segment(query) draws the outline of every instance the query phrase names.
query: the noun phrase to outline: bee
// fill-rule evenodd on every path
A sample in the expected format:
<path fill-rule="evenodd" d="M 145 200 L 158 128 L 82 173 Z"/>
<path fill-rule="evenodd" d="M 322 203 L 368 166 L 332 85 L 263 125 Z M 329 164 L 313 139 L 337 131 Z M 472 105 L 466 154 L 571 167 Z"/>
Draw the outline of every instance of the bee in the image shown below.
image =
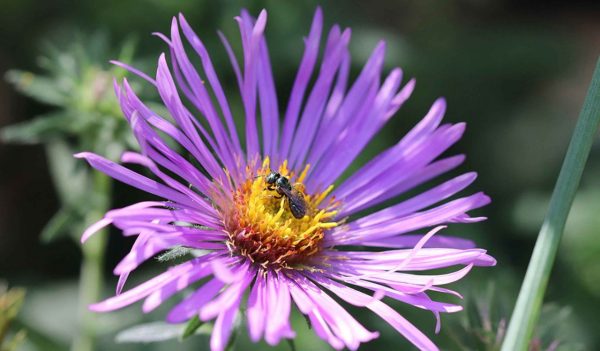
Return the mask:
<path fill-rule="evenodd" d="M 290 184 L 289 179 L 276 172 L 273 171 L 265 177 L 265 181 L 268 185 L 266 189 L 276 191 L 280 196 L 279 198 L 286 196 L 290 211 L 295 218 L 300 219 L 306 215 L 307 207 L 304 195 L 301 191 L 295 188 Z"/>

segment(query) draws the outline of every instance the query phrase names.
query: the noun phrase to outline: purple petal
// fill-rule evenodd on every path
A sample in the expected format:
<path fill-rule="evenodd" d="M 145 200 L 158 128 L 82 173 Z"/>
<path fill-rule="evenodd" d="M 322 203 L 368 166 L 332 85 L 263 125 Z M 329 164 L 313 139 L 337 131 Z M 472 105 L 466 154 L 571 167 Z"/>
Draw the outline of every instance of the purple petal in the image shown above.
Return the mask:
<path fill-rule="evenodd" d="M 327 322 L 326 322 L 320 309 L 316 308 L 312 300 L 308 296 L 305 291 L 298 286 L 295 282 L 289 280 L 288 284 L 292 298 L 302 313 L 308 316 L 313 329 L 318 336 L 329 343 L 335 350 L 342 350 L 346 344 L 336 335 L 334 333 Z"/>
<path fill-rule="evenodd" d="M 247 324 L 251 340 L 254 342 L 258 342 L 261 338 L 264 332 L 267 321 L 265 317 L 267 314 L 267 298 L 266 279 L 263 279 L 259 273 L 248 298 L 247 307 L 247 314 L 248 322 Z"/>
<path fill-rule="evenodd" d="M 146 177 L 136 173 L 100 156 L 87 152 L 83 152 L 75 155 L 75 157 L 86 159 L 91 166 L 115 179 L 144 191 L 181 204 L 197 208 L 198 204 L 194 202 L 189 198 L 183 194 L 161 184 Z"/>
<path fill-rule="evenodd" d="M 178 80 L 181 86 L 185 79 L 189 88 L 185 90 L 187 97 L 204 116 L 209 124 L 211 130 L 217 142 L 216 151 L 219 155 L 221 160 L 232 170 L 235 165 L 231 156 L 234 152 L 241 152 L 241 149 L 234 149 L 233 142 L 228 135 L 218 115 L 207 90 L 206 86 L 189 60 L 185 51 L 179 32 L 177 19 L 173 17 L 171 29 L 171 47 L 178 66 L 182 72 L 181 79 Z"/>
<path fill-rule="evenodd" d="M 418 348 L 422 350 L 438 350 L 437 346 L 425 335 L 418 329 L 390 307 L 379 300 L 373 300 L 370 296 L 332 281 L 322 281 L 325 286 L 343 300 L 350 303 L 362 305 L 366 303 L 366 307 L 370 309 L 387 322 Z"/>
<path fill-rule="evenodd" d="M 271 316 L 266 322 L 265 339 L 268 344 L 272 346 L 277 345 L 282 338 L 287 338 L 291 339 L 295 337 L 295 333 L 291 328 L 289 323 L 291 308 L 291 299 L 287 282 L 283 281 L 278 275 L 272 273 L 267 276 L 266 293 L 266 299 L 268 312 L 266 315 Z"/>
<path fill-rule="evenodd" d="M 259 143 L 257 129 L 256 112 L 257 78 L 256 76 L 260 44 L 266 24 L 267 14 L 263 9 L 259 15 L 255 25 L 241 17 L 235 17 L 239 24 L 244 52 L 244 70 L 243 77 L 242 98 L 244 104 L 246 127 L 246 142 L 247 146 L 246 150 L 248 160 L 252 160 L 259 155 Z"/>
<path fill-rule="evenodd" d="M 238 313 L 238 308 L 241 298 L 241 294 L 232 306 L 221 312 L 218 316 L 214 324 L 213 329 L 211 336 L 210 343 L 211 351 L 224 351 L 228 344 L 229 339 L 233 328 L 233 324 L 236 317 Z"/>
<path fill-rule="evenodd" d="M 410 148 L 403 149 L 397 160 L 376 177 L 377 181 L 373 180 L 359 188 L 355 188 L 352 192 L 346 195 L 342 199 L 347 203 L 353 205 L 347 209 L 344 209 L 342 216 L 348 215 L 360 210 L 389 199 L 394 195 L 398 193 L 398 187 L 411 177 L 415 171 L 423 168 L 436 158 L 453 144 L 460 139 L 464 130 L 464 124 L 458 124 L 454 126 L 441 127 L 422 143 L 414 145 Z"/>
<path fill-rule="evenodd" d="M 148 120 L 140 118 L 137 110 L 129 115 L 129 119 L 136 137 L 144 153 L 154 161 L 184 179 L 205 194 L 209 194 L 215 191 L 215 185 L 194 166 L 183 157 L 173 150 L 167 144 L 159 135 L 148 123 L 153 118 L 147 116 Z"/>
<path fill-rule="evenodd" d="M 463 214 L 468 211 L 484 206 L 490 202 L 489 197 L 482 193 L 477 193 L 473 195 L 455 200 L 439 206 L 435 208 L 396 219 L 380 222 L 378 220 L 379 215 L 376 213 L 350 223 L 347 227 L 340 227 L 327 237 L 326 241 L 335 245 L 350 245 L 359 243 L 363 241 L 369 241 L 381 239 L 423 228 L 446 223 L 456 217 Z M 379 223 L 374 225 L 364 225 L 361 223 L 367 223 L 372 221 Z"/>
<path fill-rule="evenodd" d="M 81 240 L 82 243 L 86 242 L 91 236 L 103 228 L 112 223 L 111 219 L 103 218 L 102 219 L 93 224 L 86 229 L 82 235 Z"/>
<path fill-rule="evenodd" d="M 217 214 L 213 207 L 202 197 L 196 193 L 187 186 L 177 181 L 160 170 L 154 162 L 149 158 L 140 154 L 132 152 L 125 152 L 121 157 L 121 163 L 129 163 L 141 165 L 147 168 L 155 174 L 159 178 L 170 188 L 178 191 L 183 194 L 196 203 L 198 207 L 202 209 L 203 212 L 213 214 L 216 216 Z"/>
<path fill-rule="evenodd" d="M 143 312 L 147 313 L 153 310 L 175 294 L 187 288 L 192 284 L 210 275 L 212 273 L 208 262 L 203 262 L 200 264 L 196 264 L 193 271 L 189 274 L 183 275 L 165 284 L 151 293 L 145 300 L 142 307 Z"/>
<path fill-rule="evenodd" d="M 167 271 L 143 283 L 132 289 L 113 297 L 98 303 L 90 305 L 89 309 L 93 311 L 100 312 L 112 311 L 124 307 L 140 300 L 160 289 L 164 286 L 179 279 L 185 280 L 197 271 L 204 269 L 205 265 L 201 264 L 205 259 L 215 256 L 210 254 L 173 267 Z"/>
<path fill-rule="evenodd" d="M 182 106 L 180 102 L 172 107 L 177 109 L 177 115 L 180 123 L 187 124 L 194 134 L 193 139 L 189 139 L 185 132 L 177 128 L 169 122 L 160 117 L 141 102 L 131 88 L 125 79 L 123 85 L 126 93 L 119 96 L 121 107 L 126 117 L 131 120 L 134 114 L 139 114 L 143 119 L 175 140 L 196 158 L 213 178 L 218 179 L 223 176 L 223 172 L 209 150 L 199 138 L 194 129 L 194 122 L 189 113 Z M 144 138 L 149 144 L 155 147 L 163 154 L 172 156 L 177 162 L 177 164 L 185 165 L 178 157 L 173 156 L 174 152 L 170 151 L 170 147 L 166 145 L 162 139 L 157 134 L 146 129 L 147 134 Z M 204 133 L 211 145 L 215 143 Z M 167 68 L 163 68 L 165 70 L 169 73 Z"/>
<path fill-rule="evenodd" d="M 317 7 L 308 37 L 305 40 L 305 49 L 290 95 L 285 115 L 280 147 L 280 154 L 282 158 L 287 158 L 296 127 L 298 118 L 302 105 L 307 86 L 311 77 L 318 55 L 323 23 L 321 7 Z"/>
<path fill-rule="evenodd" d="M 313 308 L 318 310 L 322 314 L 324 319 L 331 329 L 334 334 L 351 350 L 356 350 L 359 346 L 361 342 L 367 342 L 379 336 L 378 332 L 369 332 L 359 323 L 344 309 L 334 300 L 322 291 L 322 290 L 307 279 L 302 277 L 298 274 L 294 274 L 293 279 L 300 287 L 304 294 L 308 296 L 313 304 Z"/>
<path fill-rule="evenodd" d="M 446 107 L 445 99 L 438 99 L 432 106 L 426 116 L 398 143 L 393 147 L 383 152 L 363 166 L 337 188 L 332 194 L 339 198 L 344 198 L 352 191 L 370 182 L 383 172 L 389 168 L 389 167 L 403 150 L 408 149 L 410 145 L 422 139 L 434 131 L 442 120 Z"/>
<path fill-rule="evenodd" d="M 340 33 L 335 26 L 330 33 L 321 68 L 311 92 L 308 98 L 298 127 L 294 134 L 294 141 L 288 157 L 292 169 L 301 167 L 304 162 L 309 147 L 314 139 L 328 99 L 336 73 L 340 68 L 342 62 L 347 53 L 350 39 L 350 31 L 346 30 Z"/>
<path fill-rule="evenodd" d="M 226 288 L 221 294 L 201 308 L 199 316 L 204 321 L 210 320 L 218 316 L 220 312 L 231 307 L 237 303 L 243 294 L 246 288 L 254 278 L 257 270 L 253 267 L 249 268 L 249 264 L 239 265 L 239 272 L 243 277 Z"/>
<path fill-rule="evenodd" d="M 402 71 L 399 69 L 394 69 L 379 88 L 379 76 L 375 77 L 377 92 L 375 96 L 364 100 L 360 110 L 348 124 L 346 128 L 338 135 L 329 135 L 335 142 L 331 145 L 315 167 L 314 175 L 311 175 L 311 184 L 331 184 L 338 178 L 368 143 L 372 138 L 388 120 L 386 112 L 390 106 L 393 95 L 400 85 L 402 77 Z M 326 137 L 324 134 L 321 138 Z M 325 131 L 329 133 L 332 131 Z"/>
<path fill-rule="evenodd" d="M 261 37 L 259 45 L 259 50 L 257 66 L 256 65 L 257 73 L 258 92 L 262 121 L 263 143 L 263 154 L 275 157 L 277 153 L 278 147 L 279 116 L 277 96 L 269 58 L 267 45 L 264 37 Z M 245 22 L 254 24 L 255 20 L 249 15 L 247 11 L 242 11 L 242 17 Z"/>
<path fill-rule="evenodd" d="M 424 234 L 419 235 L 403 235 L 395 237 L 378 240 L 368 241 L 364 241 L 360 244 L 363 246 L 368 246 L 386 248 L 409 248 L 414 247 L 415 244 L 420 241 Z M 445 248 L 468 249 L 475 247 L 475 243 L 470 240 L 457 237 L 439 235 L 427 241 L 425 247 L 430 248 Z"/>
<path fill-rule="evenodd" d="M 164 54 L 159 58 L 156 80 L 158 91 L 165 105 L 183 132 L 196 148 L 200 151 L 201 155 L 195 155 L 198 159 L 203 161 L 202 164 L 207 170 L 213 178 L 218 179 L 225 180 L 225 174 L 202 140 L 196 129 L 199 125 L 194 123 L 194 118 L 185 107 L 180 99 L 174 81 L 168 68 Z M 213 147 L 214 151 L 219 151 L 218 147 Z"/>
<path fill-rule="evenodd" d="M 214 278 L 209 281 L 196 290 L 189 296 L 179 303 L 173 308 L 171 309 L 166 318 L 170 323 L 181 323 L 187 321 L 195 315 L 198 315 L 201 308 L 202 307 L 216 296 L 224 285 L 224 283 L 218 279 Z"/>
<path fill-rule="evenodd" d="M 180 24 L 185 36 L 201 59 L 202 65 L 211 86 L 212 87 L 223 114 L 229 130 L 230 137 L 237 152 L 241 154 L 241 148 L 238 135 L 230 108 L 219 80 L 213 66 L 212 62 L 208 53 L 202 42 L 189 25 L 182 14 L 179 15 Z"/>
<path fill-rule="evenodd" d="M 109 60 L 110 63 L 125 69 L 147 81 L 148 82 L 153 85 L 157 85 L 156 84 L 155 80 L 143 72 L 125 63 L 115 60 Z"/>

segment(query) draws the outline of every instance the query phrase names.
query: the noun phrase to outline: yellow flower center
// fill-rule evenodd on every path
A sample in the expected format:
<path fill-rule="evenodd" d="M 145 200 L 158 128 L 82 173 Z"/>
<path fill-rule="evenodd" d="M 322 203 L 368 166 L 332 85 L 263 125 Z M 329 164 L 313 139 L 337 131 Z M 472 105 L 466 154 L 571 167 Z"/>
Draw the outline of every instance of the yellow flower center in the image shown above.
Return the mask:
<path fill-rule="evenodd" d="M 270 186 L 266 181 L 266 176 L 271 173 L 269 158 L 266 158 L 256 175 L 248 173 L 246 181 L 239 186 L 233 197 L 233 205 L 225 218 L 225 223 L 229 236 L 228 247 L 232 253 L 248 257 L 252 261 L 265 267 L 286 268 L 299 267 L 310 257 L 319 252 L 321 242 L 324 236 L 324 231 L 339 225 L 333 218 L 338 213 L 335 209 L 338 205 L 333 198 L 326 204 L 321 204 L 334 187 L 328 187 L 325 191 L 313 194 L 307 194 L 303 185 L 309 166 L 305 167 L 302 173 L 297 176 L 287 168 L 287 161 L 284 161 L 277 171 L 281 176 L 289 179 L 295 193 L 304 198 L 306 205 L 306 214 L 301 218 L 296 218 L 291 211 L 288 195 L 278 193 L 276 186 Z"/>

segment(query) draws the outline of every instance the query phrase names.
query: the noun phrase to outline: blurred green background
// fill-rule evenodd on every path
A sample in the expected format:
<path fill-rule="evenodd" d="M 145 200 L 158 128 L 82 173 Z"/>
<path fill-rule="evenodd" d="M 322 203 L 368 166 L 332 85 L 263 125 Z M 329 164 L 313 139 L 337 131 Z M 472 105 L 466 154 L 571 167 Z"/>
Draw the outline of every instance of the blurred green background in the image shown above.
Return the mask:
<path fill-rule="evenodd" d="M 477 212 L 490 218 L 484 223 L 451 226 L 449 233 L 471 238 L 499 260 L 496 268 L 476 270 L 453 288 L 465 293 L 466 312 L 442 316 L 442 334 L 435 336 L 432 315 L 401 304 L 391 304 L 433 338 L 444 350 L 487 349 L 509 316 L 572 131 L 600 49 L 600 4 L 596 1 L 540 1 L 492 0 L 412 1 L 321 1 L 327 26 L 336 23 L 352 28 L 353 70 L 357 72 L 380 37 L 388 41 L 387 68 L 399 66 L 418 82 L 412 97 L 359 158 L 357 165 L 396 141 L 423 116 L 436 97 L 445 96 L 448 103 L 446 122 L 468 122 L 467 134 L 451 151 L 469 156 L 459 171 L 476 170 L 480 176 L 472 189 L 482 189 L 493 198 L 492 204 Z M 215 30 L 222 30 L 237 44 L 237 26 L 233 18 L 243 6 L 255 14 L 264 7 L 270 14 L 266 33 L 280 99 L 286 99 L 302 52 L 302 37 L 307 34 L 317 2 L 251 1 L 78 1 L 56 0 L 47 2 L 0 0 L 0 74 L 15 69 L 46 75 L 53 62 L 61 62 L 66 67 L 81 65 L 85 68 L 61 73 L 31 99 L 17 91 L 26 76 L 10 73 L 0 83 L 0 128 L 44 115 L 52 115 L 68 104 L 67 132 L 61 134 L 48 127 L 38 141 L 59 140 L 68 146 L 101 147 L 111 158 L 130 145 L 111 94 L 110 75 L 123 76 L 124 71 L 112 69 L 107 61 L 120 56 L 153 75 L 158 54 L 166 48 L 151 32 L 169 32 L 171 17 L 181 11 L 206 43 L 227 91 L 235 91 L 235 81 Z M 13 326 L 29 332 L 23 350 L 68 350 L 77 329 L 77 289 L 81 252 L 78 241 L 70 240 L 60 232 L 76 231 L 77 226 L 48 228 L 47 223 L 68 202 L 53 183 L 49 169 L 50 150 L 40 145 L 0 142 L 0 280 L 28 289 L 24 307 Z M 542 349 L 558 338 L 561 350 L 592 350 L 600 348 L 600 239 L 600 145 L 595 143 L 568 224 L 546 297 L 546 306 L 538 334 Z M 116 343 L 117 331 L 143 322 L 160 321 L 167 307 L 145 317 L 136 306 L 97 318 L 100 350 L 206 350 L 207 336 L 149 344 Z M 381 338 L 362 346 L 360 350 L 412 349 L 390 326 L 367 311 L 351 309 L 367 327 L 381 331 Z M 101 296 L 110 296 L 116 280 L 109 272 L 132 244 L 112 231 L 104 267 L 106 290 Z M 297 350 L 325 350 L 329 348 L 308 330 L 302 317 L 296 313 L 294 326 L 298 332 Z M 119 207 L 140 199 L 141 193 L 115 183 L 111 207 Z M 98 126 L 123 142 L 107 145 L 101 139 L 78 143 L 73 140 Z M 129 76 L 149 99 L 156 98 L 140 79 Z M 243 330 L 235 349 L 244 350 L 251 346 Z M 69 190 L 87 198 L 85 182 Z M 132 279 L 138 282 L 158 267 L 154 265 Z M 104 116 L 116 117 L 107 128 L 99 118 Z M 68 220 L 80 224 L 92 219 L 84 217 Z M 268 349 L 263 341 L 255 349 Z M 93 94 L 98 86 L 109 89 Z M 289 350 L 284 342 L 276 349 Z"/>

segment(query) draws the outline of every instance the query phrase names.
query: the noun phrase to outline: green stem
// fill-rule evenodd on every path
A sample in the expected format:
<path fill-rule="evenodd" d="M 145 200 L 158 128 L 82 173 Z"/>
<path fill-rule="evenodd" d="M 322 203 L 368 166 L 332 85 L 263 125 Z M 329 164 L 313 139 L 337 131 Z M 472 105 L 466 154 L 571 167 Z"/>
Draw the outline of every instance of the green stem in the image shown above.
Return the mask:
<path fill-rule="evenodd" d="M 553 191 L 548 210 L 539 234 L 517 301 L 501 351 L 511 351 L 526 350 L 532 337 L 536 323 L 538 318 L 551 271 L 569 212 L 573 201 L 597 130 L 600 122 L 600 59 L 596 66 L 592 80 L 562 166 L 557 182 Z"/>
<path fill-rule="evenodd" d="M 88 305 L 97 301 L 101 298 L 101 294 L 103 287 L 103 273 L 104 259 L 108 236 L 105 230 L 101 230 L 87 241 L 82 247 L 82 254 L 83 254 L 80 277 L 79 288 L 79 332 L 73 342 L 71 350 L 76 351 L 93 351 L 95 348 L 96 332 L 96 314 L 88 310 Z M 105 175 L 99 172 L 94 172 L 94 189 L 93 194 L 99 198 L 99 203 L 94 206 L 94 210 L 89 213 L 88 218 L 92 221 L 102 217 L 107 210 L 110 203 L 111 179 Z"/>

